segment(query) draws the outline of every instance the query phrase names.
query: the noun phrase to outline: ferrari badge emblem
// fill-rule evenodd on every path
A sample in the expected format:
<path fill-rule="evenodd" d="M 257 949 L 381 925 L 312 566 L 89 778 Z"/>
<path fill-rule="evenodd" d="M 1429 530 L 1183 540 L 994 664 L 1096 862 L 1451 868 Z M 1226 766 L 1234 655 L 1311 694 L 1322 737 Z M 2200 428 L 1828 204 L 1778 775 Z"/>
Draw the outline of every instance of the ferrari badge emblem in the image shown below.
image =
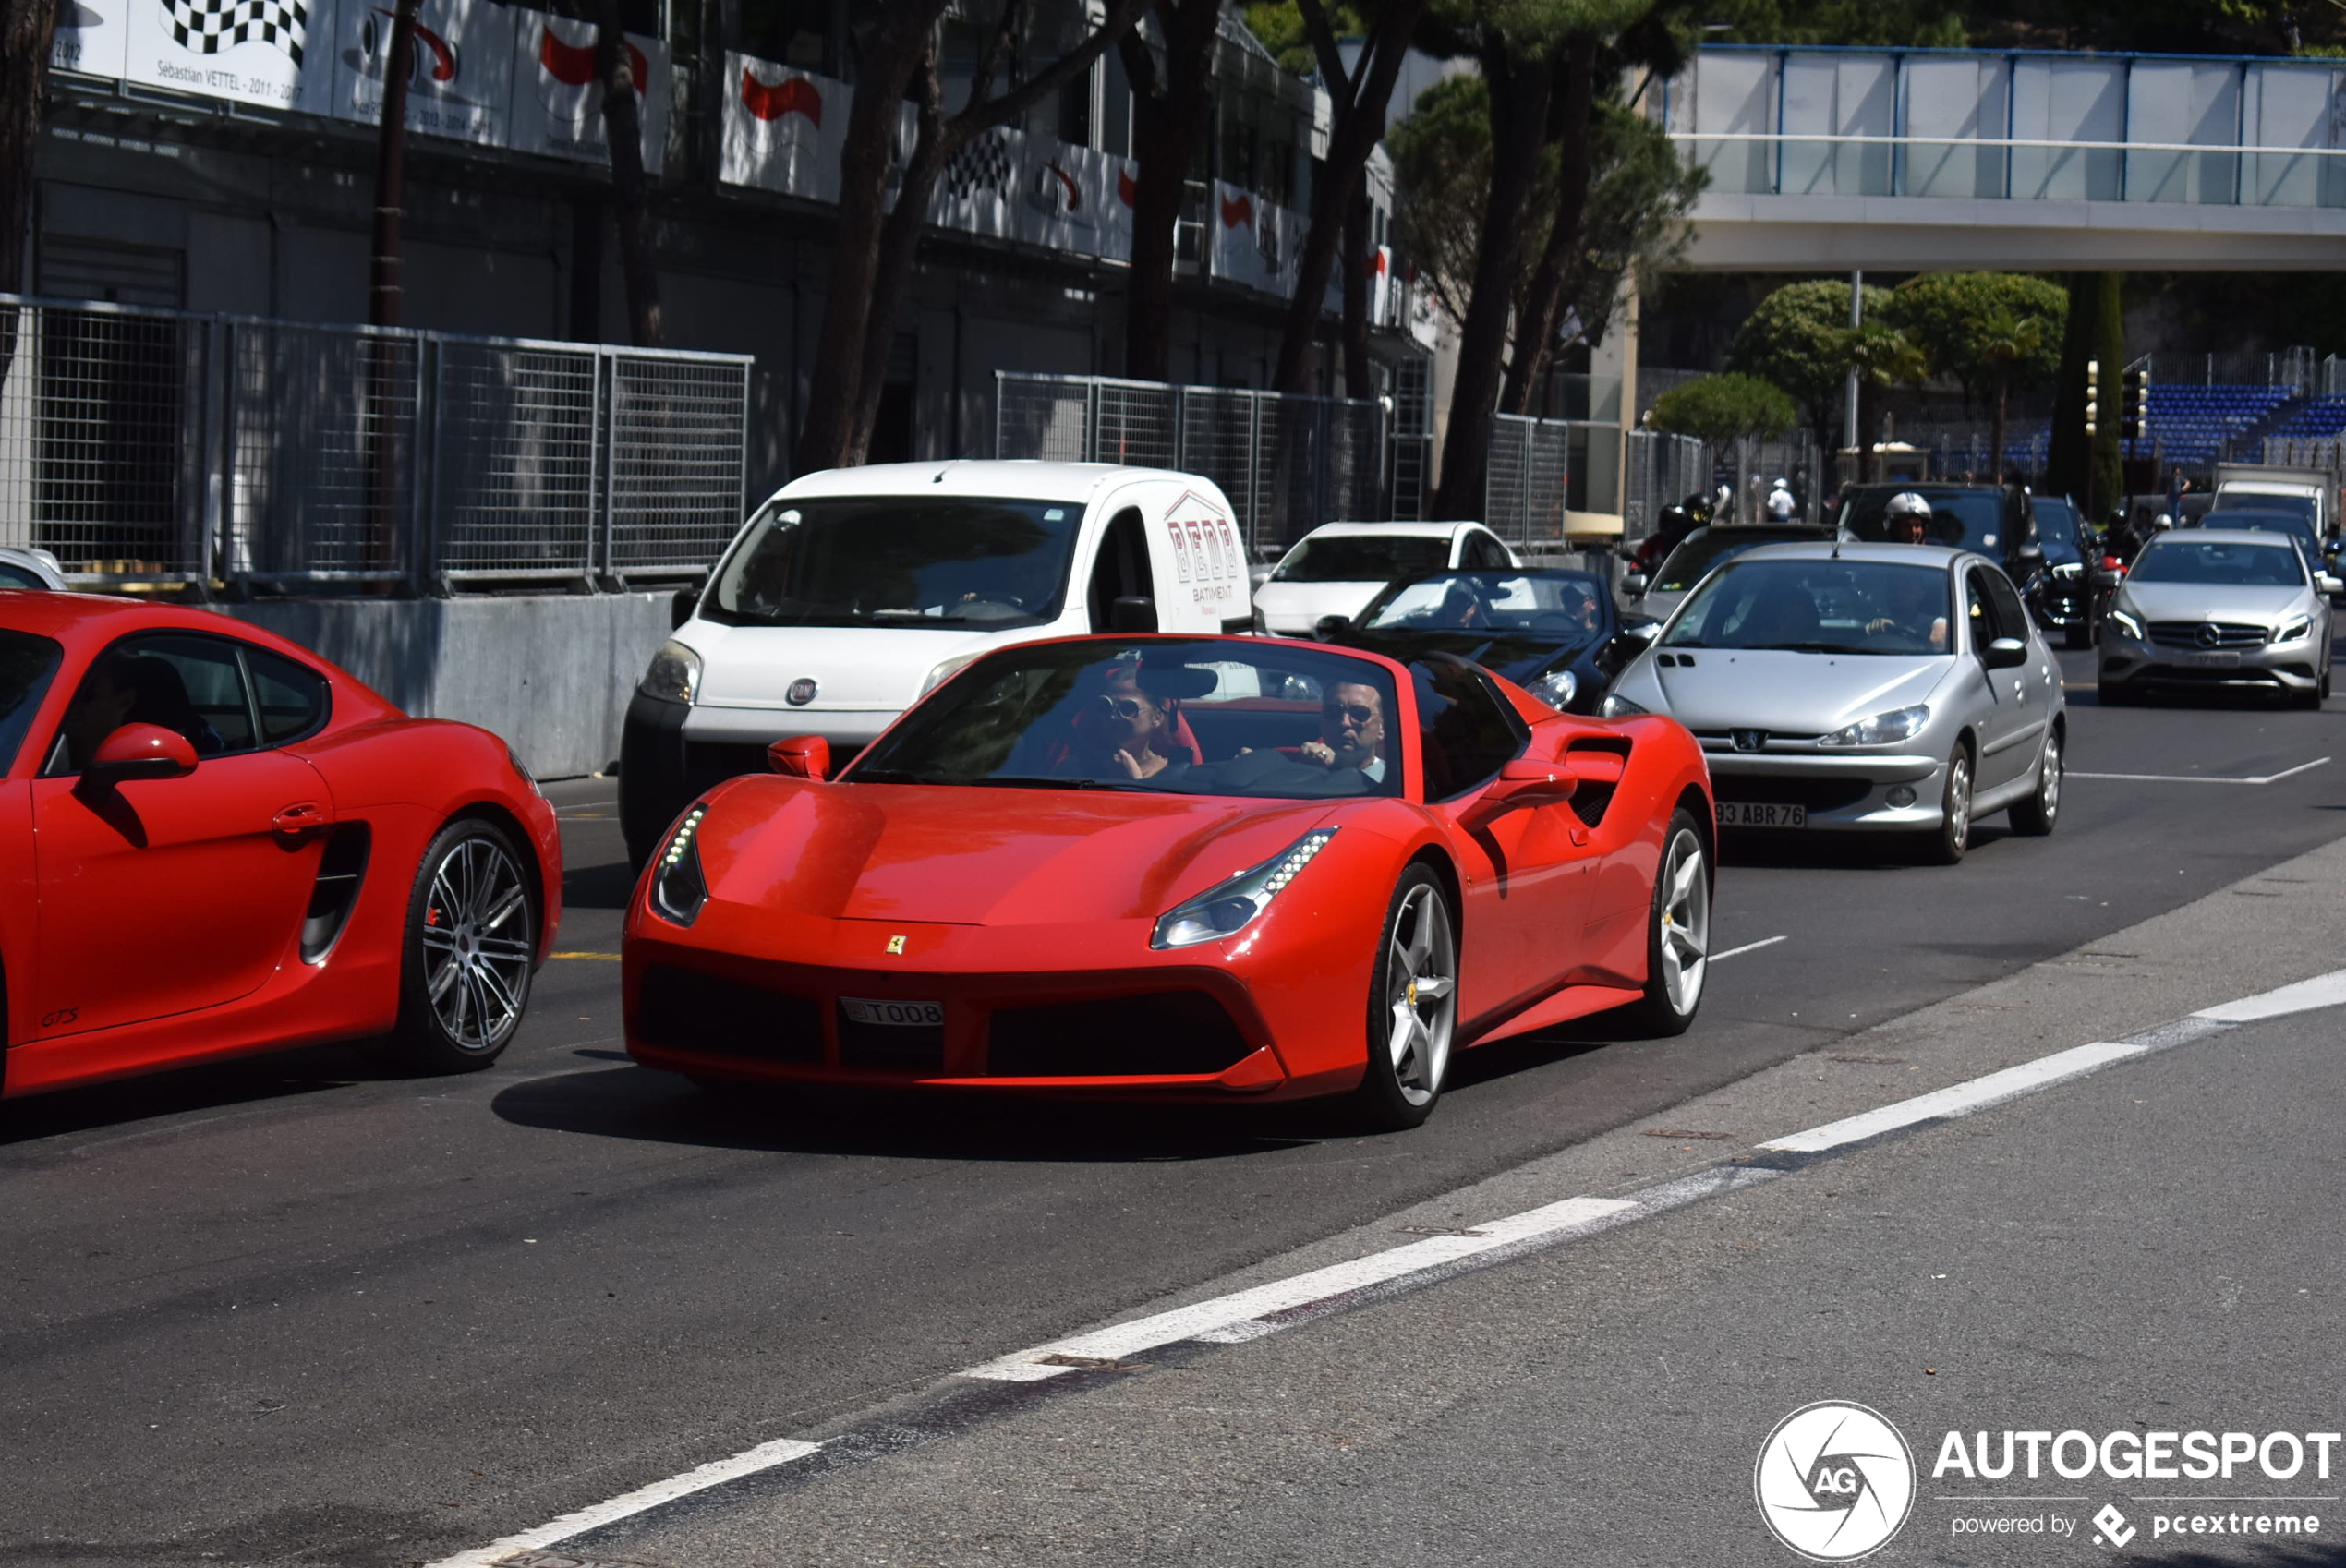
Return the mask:
<path fill-rule="evenodd" d="M 904 935 L 893 935 L 888 940 L 886 950 L 889 955 L 901 955 L 905 952 L 907 938 Z"/>

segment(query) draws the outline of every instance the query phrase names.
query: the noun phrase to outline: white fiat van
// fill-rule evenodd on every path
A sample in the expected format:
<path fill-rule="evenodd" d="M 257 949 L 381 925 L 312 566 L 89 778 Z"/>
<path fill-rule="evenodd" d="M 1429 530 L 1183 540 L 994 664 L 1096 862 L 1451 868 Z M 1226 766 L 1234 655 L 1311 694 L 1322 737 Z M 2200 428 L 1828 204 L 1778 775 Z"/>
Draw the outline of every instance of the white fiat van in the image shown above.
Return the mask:
<path fill-rule="evenodd" d="M 766 746 L 788 735 L 823 735 L 840 762 L 865 746 L 918 696 L 978 655 L 1016 643 L 1099 631 L 1245 633 L 1253 623 L 1247 565 L 1235 513 L 1213 482 L 1177 471 L 1022 461 L 901 464 L 817 472 L 790 483 L 752 514 L 640 682 L 625 719 L 620 778 L 621 819 L 631 856 L 639 865 L 675 814 L 715 780 L 767 768 Z"/>

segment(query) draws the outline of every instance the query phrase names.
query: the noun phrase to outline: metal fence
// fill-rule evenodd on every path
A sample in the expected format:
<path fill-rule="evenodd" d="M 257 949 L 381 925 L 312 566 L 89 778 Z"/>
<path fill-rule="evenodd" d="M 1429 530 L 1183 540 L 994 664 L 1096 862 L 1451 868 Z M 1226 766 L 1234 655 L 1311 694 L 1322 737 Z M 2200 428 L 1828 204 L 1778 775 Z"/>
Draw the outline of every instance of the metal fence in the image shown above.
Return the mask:
<path fill-rule="evenodd" d="M 2266 437 L 2252 458 L 2243 453 L 2243 459 L 2272 464 L 2325 469 L 2334 476 L 2346 477 L 2346 436 L 2324 437 Z"/>
<path fill-rule="evenodd" d="M 2140 356 L 2126 368 L 2146 368 L 2153 385 L 2197 385 L 2289 386 L 2301 395 L 2315 391 L 2322 374 L 2313 349 L 2304 345 L 2271 351 L 2240 350 L 2196 354 L 2163 352 Z"/>
<path fill-rule="evenodd" d="M 313 324 L 0 296 L 0 347 L 13 346 L 0 386 L 0 542 L 47 548 L 84 584 L 179 583 L 238 591 L 248 585 L 374 582 L 447 588 L 551 578 L 613 584 L 704 571 L 740 523 L 744 501 L 749 356 Z"/>
<path fill-rule="evenodd" d="M 1564 539 L 1575 422 L 1499 414 L 1493 416 L 1485 473 L 1485 493 L 1482 521 L 1511 545 L 1559 541 Z"/>
<path fill-rule="evenodd" d="M 1651 533 L 1661 511 L 1688 496 L 1708 489 L 1711 484 L 1712 464 L 1705 444 L 1695 437 L 1639 429 L 1626 435 L 1624 470 L 1624 543 L 1643 539 Z"/>
<path fill-rule="evenodd" d="M 1380 519 L 1386 512 L 1386 418 L 1378 402 L 1137 381 L 1096 376 L 1059 376 L 997 371 L 996 455 L 1000 458 L 1114 463 L 1180 469 L 1213 480 L 1231 501 L 1251 552 L 1284 548 L 1323 523 L 1341 519 Z"/>

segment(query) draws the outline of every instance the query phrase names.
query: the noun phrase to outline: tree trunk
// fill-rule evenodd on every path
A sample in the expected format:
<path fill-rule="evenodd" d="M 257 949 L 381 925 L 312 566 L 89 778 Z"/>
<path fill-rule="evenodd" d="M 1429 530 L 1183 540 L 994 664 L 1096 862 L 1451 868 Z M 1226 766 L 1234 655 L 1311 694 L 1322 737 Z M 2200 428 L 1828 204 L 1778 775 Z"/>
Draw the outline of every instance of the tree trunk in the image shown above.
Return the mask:
<path fill-rule="evenodd" d="M 598 0 L 598 68 L 604 89 L 602 108 L 632 342 L 637 347 L 661 347 L 663 331 L 647 186 L 643 166 L 639 83 L 635 82 L 632 52 L 623 36 L 617 0 Z M 414 0 L 402 0 L 411 9 Z"/>
<path fill-rule="evenodd" d="M 1521 249 L 1520 218 L 1536 167 L 1554 75 L 1547 61 L 1516 60 L 1501 43 L 1479 51 L 1490 95 L 1493 143 L 1491 179 L 1470 297 L 1463 324 L 1433 516 L 1473 519 L 1482 513 L 1488 441 L 1504 369 L 1503 361 Z"/>
<path fill-rule="evenodd" d="M 414 63 L 414 33 L 418 0 L 397 0 L 386 65 L 381 112 L 369 293 L 369 322 L 380 327 L 398 326 L 402 313 L 401 229 L 404 203 L 405 114 Z"/>
<path fill-rule="evenodd" d="M 1554 336 L 1561 323 L 1566 287 L 1572 276 L 1585 227 L 1592 151 L 1590 142 L 1592 123 L 1597 39 L 1576 33 L 1566 44 L 1560 75 L 1562 102 L 1558 197 L 1554 218 L 1527 295 L 1527 306 L 1516 326 L 1515 347 L 1500 404 L 1507 413 L 1525 414 L 1553 356 Z"/>
<path fill-rule="evenodd" d="M 909 291 L 921 235 L 939 173 L 968 139 L 950 140 L 943 116 L 943 91 L 932 49 L 925 52 L 914 74 L 914 100 L 917 105 L 917 138 L 900 178 L 897 199 L 883 230 L 874 286 L 875 307 L 865 342 L 847 461 L 858 464 L 867 461 L 894 344 L 894 323 L 900 302 Z"/>
<path fill-rule="evenodd" d="M 1999 484 L 2002 482 L 2004 447 L 2006 437 L 2008 371 L 2005 364 L 1999 360 L 1994 366 L 1992 390 L 1993 399 L 1990 439 L 1990 481 Z"/>
<path fill-rule="evenodd" d="M 1166 66 L 1159 84 L 1155 58 L 1135 30 L 1120 44 L 1135 90 L 1135 157 L 1140 168 L 1133 197 L 1133 241 L 1128 277 L 1125 374 L 1135 379 L 1168 381 L 1178 223 L 1192 156 L 1205 129 L 1213 104 L 1209 73 L 1220 0 L 1160 0 L 1156 10 L 1166 35 Z"/>
<path fill-rule="evenodd" d="M 801 473 L 847 464 L 861 390 L 865 344 L 880 258 L 887 181 L 900 103 L 928 46 L 930 32 L 948 0 L 898 0 L 887 7 L 864 41 L 842 151 L 833 259 L 795 466 Z"/>
<path fill-rule="evenodd" d="M 1370 243 L 1371 205 L 1365 189 L 1357 190 L 1347 221 L 1343 259 L 1341 343 L 1346 397 L 1366 398 L 1377 395 L 1370 355 L 1370 314 L 1373 252 Z"/>
<path fill-rule="evenodd" d="M 1295 294 L 1289 303 L 1273 386 L 1288 392 L 1309 392 L 1313 345 L 1318 334 L 1329 274 L 1341 245 L 1347 214 L 1360 186 L 1366 161 L 1384 133 L 1386 107 L 1411 36 L 1428 6 L 1428 0 L 1387 0 L 1373 23 L 1349 85 L 1337 95 L 1328 154 L 1316 175 L 1309 226 L 1297 264 Z M 1316 5 L 1306 11 L 1307 18 L 1320 15 Z M 1332 77 L 1331 89 L 1344 84 Z"/>

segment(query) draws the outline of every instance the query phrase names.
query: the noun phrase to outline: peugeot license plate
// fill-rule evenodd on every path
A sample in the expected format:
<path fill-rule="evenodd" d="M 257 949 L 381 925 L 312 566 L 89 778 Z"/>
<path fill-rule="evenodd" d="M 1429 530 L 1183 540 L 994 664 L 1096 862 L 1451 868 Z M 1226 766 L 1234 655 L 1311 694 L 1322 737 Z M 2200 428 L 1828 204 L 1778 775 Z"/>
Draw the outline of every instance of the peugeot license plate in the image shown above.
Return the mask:
<path fill-rule="evenodd" d="M 1717 802 L 1717 822 L 1723 827 L 1801 828 L 1807 826 L 1805 805 L 1721 801 Z"/>
<path fill-rule="evenodd" d="M 854 1024 L 921 1028 L 940 1028 L 944 1022 L 941 1003 L 935 1001 L 912 1001 L 840 997 L 846 1019 Z"/>
<path fill-rule="evenodd" d="M 2241 654 L 2233 651 L 2181 651 L 2172 656 L 2172 661 L 2180 666 L 2195 668 L 2235 668 L 2241 663 Z"/>

